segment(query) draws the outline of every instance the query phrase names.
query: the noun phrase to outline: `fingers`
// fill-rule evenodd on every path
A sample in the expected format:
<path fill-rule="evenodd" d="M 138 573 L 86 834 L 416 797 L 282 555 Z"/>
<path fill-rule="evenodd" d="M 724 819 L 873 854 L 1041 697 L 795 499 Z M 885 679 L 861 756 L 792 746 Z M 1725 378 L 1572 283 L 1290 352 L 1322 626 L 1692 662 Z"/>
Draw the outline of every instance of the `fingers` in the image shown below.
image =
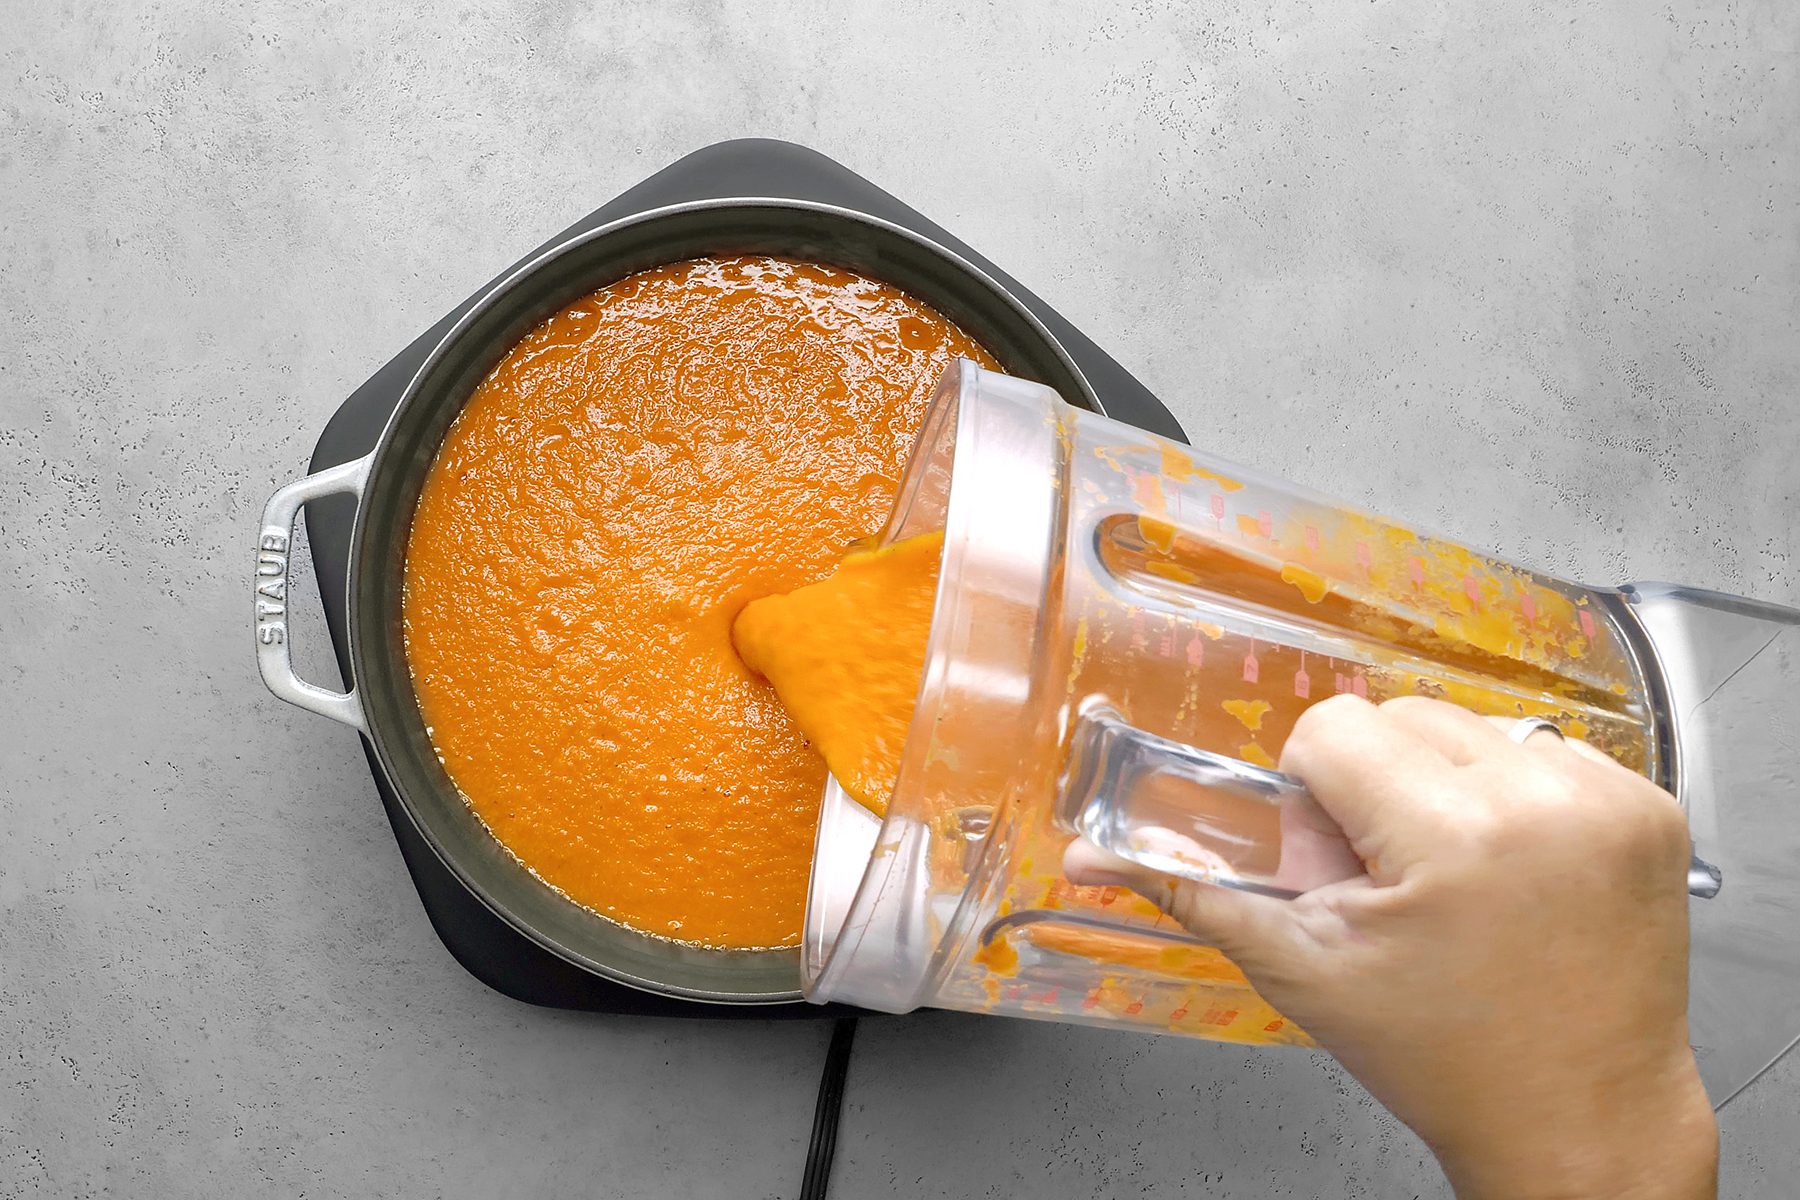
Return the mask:
<path fill-rule="evenodd" d="M 1115 856 L 1078 837 L 1064 852 L 1064 875 L 1073 883 L 1086 886 L 1123 886 L 1151 901 L 1198 938 L 1222 951 L 1245 969 L 1254 971 L 1257 965 L 1292 959 L 1297 927 L 1288 902 L 1208 883 L 1179 880 Z"/>
<path fill-rule="evenodd" d="M 1560 747 L 1590 762 L 1607 764 L 1617 767 L 1621 766 L 1611 756 L 1581 740 L 1541 730 L 1532 733 L 1519 744 L 1534 751 L 1549 747 L 1553 748 Z M 1497 732 L 1510 739 L 1510 731 L 1518 723 L 1518 718 L 1506 717 L 1483 717 Z"/>
<path fill-rule="evenodd" d="M 1338 823 L 1363 862 L 1396 861 L 1396 843 L 1405 840 L 1409 814 L 1430 806 L 1452 768 L 1453 759 L 1420 733 L 1376 706 L 1351 694 L 1342 694 L 1313 706 L 1301 715 L 1283 748 L 1279 766 L 1305 783 L 1322 809 Z"/>
<path fill-rule="evenodd" d="M 1388 700 L 1379 705 L 1379 711 L 1413 733 L 1446 757 L 1453 765 L 1462 766 L 1488 756 L 1509 744 L 1507 733 L 1510 722 L 1497 727 L 1495 722 L 1459 706 L 1420 696 L 1406 696 Z"/>

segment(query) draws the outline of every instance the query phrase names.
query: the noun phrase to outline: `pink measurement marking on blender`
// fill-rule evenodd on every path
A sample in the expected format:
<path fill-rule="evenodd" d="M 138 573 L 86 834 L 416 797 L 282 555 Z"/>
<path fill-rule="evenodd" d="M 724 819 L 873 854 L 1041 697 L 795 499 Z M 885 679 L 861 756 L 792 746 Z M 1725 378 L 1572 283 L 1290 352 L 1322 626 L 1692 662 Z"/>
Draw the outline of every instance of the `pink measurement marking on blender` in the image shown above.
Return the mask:
<path fill-rule="evenodd" d="M 1424 566 L 1421 558 L 1414 556 L 1409 559 L 1409 576 L 1414 589 L 1422 588 L 1424 580 Z"/>
<path fill-rule="evenodd" d="M 1258 512 L 1257 522 L 1262 538 L 1272 538 L 1273 534 L 1272 517 L 1270 513 L 1266 511 Z"/>
<path fill-rule="evenodd" d="M 1226 504 L 1224 496 L 1220 493 L 1214 492 L 1210 498 L 1210 510 L 1216 522 L 1222 523 L 1226 513 Z"/>
<path fill-rule="evenodd" d="M 1301 663 L 1295 674 L 1293 683 L 1295 697 L 1304 699 L 1308 698 L 1310 690 L 1310 679 L 1306 670 L 1306 660 L 1305 651 L 1300 652 Z"/>
<path fill-rule="evenodd" d="M 1316 555 L 1320 548 L 1320 535 L 1317 527 L 1309 524 L 1304 529 L 1304 540 L 1309 552 Z"/>
<path fill-rule="evenodd" d="M 1192 637 L 1186 651 L 1188 664 L 1193 668 L 1199 668 L 1203 665 L 1204 657 L 1204 648 L 1202 638 L 1197 634 Z"/>
<path fill-rule="evenodd" d="M 1591 640 L 1595 634 L 1595 625 L 1593 616 L 1590 610 L 1583 608 L 1578 611 L 1580 627 L 1584 636 Z"/>
<path fill-rule="evenodd" d="M 1537 607 L 1531 594 L 1521 585 L 1519 589 L 1520 593 L 1520 609 L 1527 622 L 1535 622 L 1537 618 Z"/>
<path fill-rule="evenodd" d="M 1253 650 L 1247 653 L 1243 661 L 1242 678 L 1244 683 L 1257 684 L 1259 677 L 1259 664 Z"/>
<path fill-rule="evenodd" d="M 1479 586 L 1472 574 L 1465 574 L 1462 581 L 1462 587 L 1465 594 L 1473 605 L 1480 607 L 1480 593 Z"/>
<path fill-rule="evenodd" d="M 1358 541 L 1355 545 L 1355 557 L 1358 564 L 1365 572 L 1371 569 L 1372 563 L 1371 553 L 1366 542 Z"/>
<path fill-rule="evenodd" d="M 1368 686 L 1366 677 L 1361 675 L 1352 676 L 1352 682 L 1351 686 L 1354 694 L 1363 699 L 1367 699 L 1368 691 Z"/>

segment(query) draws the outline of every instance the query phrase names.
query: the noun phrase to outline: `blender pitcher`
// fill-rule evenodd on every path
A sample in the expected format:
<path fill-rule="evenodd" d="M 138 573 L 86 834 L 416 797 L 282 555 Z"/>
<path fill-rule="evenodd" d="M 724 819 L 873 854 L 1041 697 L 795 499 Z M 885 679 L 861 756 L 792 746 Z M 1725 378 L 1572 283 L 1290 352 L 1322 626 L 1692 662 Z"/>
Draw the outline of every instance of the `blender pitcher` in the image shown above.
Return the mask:
<path fill-rule="evenodd" d="M 1306 1035 L 1263 1001 L 1231 963 L 1127 890 L 1073 886 L 1061 876 L 1062 851 L 1077 833 L 1159 871 L 1287 896 L 1363 870 L 1298 782 L 1272 769 L 1285 738 L 1307 705 L 1345 690 L 1375 701 L 1408 693 L 1441 697 L 1486 714 L 1545 717 L 1672 790 L 1685 804 L 1695 839 L 1691 1026 L 1708 1092 L 1721 1104 L 1791 1045 L 1800 1021 L 1800 610 L 1661 584 L 1601 590 L 1546 577 L 1065 404 L 1052 390 L 960 361 L 940 381 L 882 542 L 942 530 L 944 546 L 926 664 L 894 796 L 882 821 L 830 783 L 822 807 L 802 942 L 806 996 L 896 1013 L 928 1006 L 1263 1043 L 1307 1043 Z"/>

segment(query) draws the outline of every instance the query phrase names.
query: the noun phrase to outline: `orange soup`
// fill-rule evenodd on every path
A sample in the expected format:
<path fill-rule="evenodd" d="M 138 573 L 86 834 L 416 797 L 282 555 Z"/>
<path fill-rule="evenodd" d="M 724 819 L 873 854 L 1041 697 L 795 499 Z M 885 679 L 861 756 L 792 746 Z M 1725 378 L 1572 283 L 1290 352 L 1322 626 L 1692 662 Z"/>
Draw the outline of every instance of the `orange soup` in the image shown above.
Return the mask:
<path fill-rule="evenodd" d="M 853 542 L 882 524 L 934 381 L 955 355 L 997 365 L 970 337 L 928 306 L 885 284 L 834 268 L 777 259 L 744 257 L 689 261 L 635 275 L 575 303 L 528 334 L 483 381 L 450 431 L 426 480 L 409 537 L 404 608 L 406 647 L 423 716 L 448 774 L 489 829 L 533 872 L 577 902 L 642 931 L 712 947 L 755 948 L 797 944 L 824 763 L 768 688 L 732 651 L 731 622 L 749 598 L 791 591 L 824 577 Z"/>

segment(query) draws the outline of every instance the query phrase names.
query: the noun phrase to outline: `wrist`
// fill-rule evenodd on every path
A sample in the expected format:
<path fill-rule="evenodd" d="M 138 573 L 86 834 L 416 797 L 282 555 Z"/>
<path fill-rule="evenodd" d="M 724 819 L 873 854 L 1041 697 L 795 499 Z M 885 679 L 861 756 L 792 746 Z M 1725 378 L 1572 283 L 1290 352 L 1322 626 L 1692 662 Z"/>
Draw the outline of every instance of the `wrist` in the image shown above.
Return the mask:
<path fill-rule="evenodd" d="M 1670 1070 L 1597 1100 L 1588 1113 L 1563 1113 L 1545 1120 L 1523 1123 L 1515 1132 L 1492 1131 L 1474 1151 L 1440 1154 L 1440 1160 L 1459 1200 L 1716 1200 L 1719 1143 L 1716 1121 L 1685 1043 L 1681 1061 Z"/>

